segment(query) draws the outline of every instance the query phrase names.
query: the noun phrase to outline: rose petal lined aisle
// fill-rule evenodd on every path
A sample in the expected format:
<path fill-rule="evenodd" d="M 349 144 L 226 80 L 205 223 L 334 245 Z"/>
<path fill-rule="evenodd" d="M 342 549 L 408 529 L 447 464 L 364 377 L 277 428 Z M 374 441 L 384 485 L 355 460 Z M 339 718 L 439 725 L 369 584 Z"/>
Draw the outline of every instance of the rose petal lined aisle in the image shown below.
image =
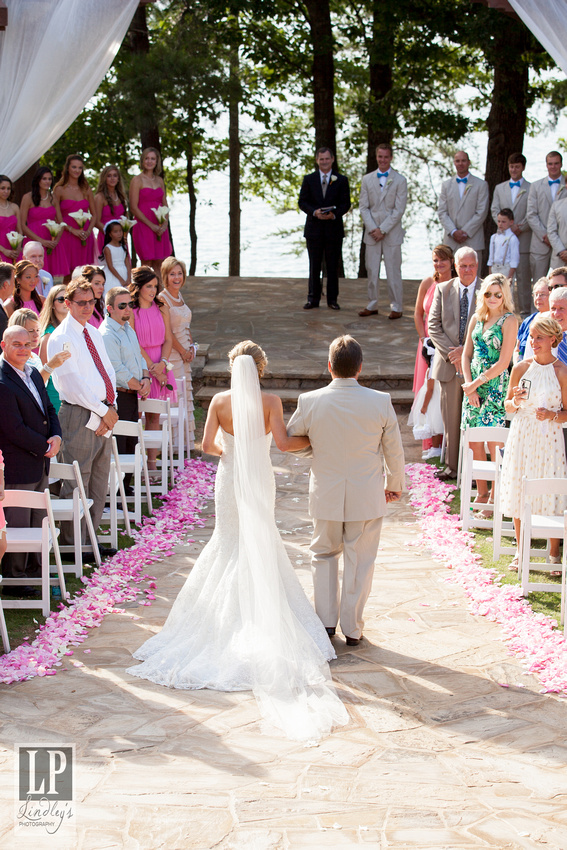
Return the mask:
<path fill-rule="evenodd" d="M 84 588 L 67 604 L 60 603 L 58 611 L 52 613 L 40 627 L 33 643 L 26 642 L 0 658 L 0 682 L 7 684 L 46 675 L 55 675 L 58 667 L 62 666 L 61 657 L 74 655 L 71 647 L 81 644 L 88 635 L 88 629 L 98 627 L 108 613 L 127 613 L 119 604 L 134 600 L 142 591 L 145 595 L 144 605 L 150 605 L 155 596 L 156 580 L 146 572 L 150 565 L 172 554 L 176 545 L 185 541 L 188 530 L 205 525 L 200 515 L 207 501 L 212 498 L 216 468 L 214 464 L 195 459 L 186 462 L 185 469 L 177 475 L 175 486 L 164 498 L 162 506 L 155 510 L 152 517 L 143 517 L 141 528 L 132 533 L 136 542 L 130 548 L 121 550 L 113 557 L 107 560 L 88 577 L 83 577 Z M 81 667 L 82 662 L 71 660 L 71 664 Z"/>
<path fill-rule="evenodd" d="M 439 481 L 435 475 L 436 467 L 426 464 L 409 464 L 406 469 L 410 482 L 410 500 L 423 532 L 417 544 L 407 542 L 406 546 L 419 545 L 430 550 L 434 558 L 445 564 L 453 572 L 448 581 L 461 585 L 469 599 L 472 613 L 485 616 L 501 625 L 503 637 L 511 653 L 524 659 L 527 671 L 536 675 L 543 686 L 542 693 L 549 692 L 567 695 L 567 641 L 562 631 L 557 628 L 557 621 L 545 615 L 534 612 L 527 600 L 522 597 L 520 587 L 516 585 L 501 585 L 497 570 L 483 568 L 480 556 L 473 551 L 474 533 L 462 530 L 458 515 L 450 514 L 448 504 L 456 487 Z"/>

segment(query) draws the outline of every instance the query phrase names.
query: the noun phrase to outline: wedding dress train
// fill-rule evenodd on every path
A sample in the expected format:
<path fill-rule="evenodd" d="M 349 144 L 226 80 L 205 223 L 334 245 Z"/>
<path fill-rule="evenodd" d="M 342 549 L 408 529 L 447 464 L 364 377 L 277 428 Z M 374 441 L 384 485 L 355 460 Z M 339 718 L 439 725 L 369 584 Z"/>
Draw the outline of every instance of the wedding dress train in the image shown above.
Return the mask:
<path fill-rule="evenodd" d="M 184 689 L 208 688 L 223 691 L 253 690 L 264 718 L 283 730 L 289 738 L 306 741 L 316 740 L 329 733 L 333 725 L 345 725 L 349 717 L 333 686 L 327 661 L 337 657 L 325 630 L 304 593 L 286 553 L 274 519 L 275 483 L 269 455 L 272 434 L 266 435 L 257 370 L 252 357 L 241 354 L 233 363 L 231 399 L 235 437 L 222 431 L 223 447 L 215 487 L 216 527 L 175 602 L 161 632 L 150 638 L 133 656 L 145 662 L 126 672 L 166 686 Z"/>

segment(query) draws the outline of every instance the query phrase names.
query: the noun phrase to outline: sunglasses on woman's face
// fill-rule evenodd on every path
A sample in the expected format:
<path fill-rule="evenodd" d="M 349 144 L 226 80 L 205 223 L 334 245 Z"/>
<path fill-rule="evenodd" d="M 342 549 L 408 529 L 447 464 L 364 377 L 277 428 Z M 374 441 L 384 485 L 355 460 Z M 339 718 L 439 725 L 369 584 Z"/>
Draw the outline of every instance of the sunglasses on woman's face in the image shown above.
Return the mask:
<path fill-rule="evenodd" d="M 487 299 L 492 298 L 496 298 L 499 300 L 503 298 L 503 294 L 500 292 L 485 292 L 484 294 L 484 298 Z"/>
<path fill-rule="evenodd" d="M 60 303 L 64 303 L 66 299 L 65 298 L 64 296 L 59 296 L 54 298 L 54 301 Z"/>

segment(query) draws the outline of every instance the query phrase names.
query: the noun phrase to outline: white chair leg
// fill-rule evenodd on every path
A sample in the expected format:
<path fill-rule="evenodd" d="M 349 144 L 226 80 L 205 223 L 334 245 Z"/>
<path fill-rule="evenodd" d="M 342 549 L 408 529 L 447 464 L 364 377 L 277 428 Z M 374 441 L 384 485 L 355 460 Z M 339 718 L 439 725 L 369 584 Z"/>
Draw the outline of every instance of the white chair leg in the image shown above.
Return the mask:
<path fill-rule="evenodd" d="M 4 611 L 0 601 L 0 633 L 2 640 L 3 647 L 6 654 L 10 652 L 10 645 L 6 622 L 5 620 Z"/>
<path fill-rule="evenodd" d="M 43 616 L 49 616 L 50 610 L 50 566 L 49 549 L 45 537 L 42 542 L 41 559 L 42 566 L 41 579 L 41 608 Z M 43 522 L 48 523 L 48 521 L 46 517 Z"/>

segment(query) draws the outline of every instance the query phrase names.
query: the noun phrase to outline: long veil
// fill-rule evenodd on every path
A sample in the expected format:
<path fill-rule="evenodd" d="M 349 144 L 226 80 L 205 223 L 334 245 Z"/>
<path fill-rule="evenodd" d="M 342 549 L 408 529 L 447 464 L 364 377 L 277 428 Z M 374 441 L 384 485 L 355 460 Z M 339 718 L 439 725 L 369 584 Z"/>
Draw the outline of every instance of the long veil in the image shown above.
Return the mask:
<path fill-rule="evenodd" d="M 243 626 L 243 638 L 252 671 L 252 688 L 263 716 L 293 739 L 307 741 L 316 740 L 329 733 L 333 725 L 345 725 L 348 715 L 333 686 L 328 664 L 321 651 L 290 608 L 280 568 L 294 570 L 288 560 L 282 567 L 282 547 L 274 517 L 275 484 L 267 445 L 260 387 L 256 366 L 251 355 L 242 355 L 235 358 L 232 369 L 231 398 L 235 440 L 234 484 L 239 518 L 238 592 Z"/>

